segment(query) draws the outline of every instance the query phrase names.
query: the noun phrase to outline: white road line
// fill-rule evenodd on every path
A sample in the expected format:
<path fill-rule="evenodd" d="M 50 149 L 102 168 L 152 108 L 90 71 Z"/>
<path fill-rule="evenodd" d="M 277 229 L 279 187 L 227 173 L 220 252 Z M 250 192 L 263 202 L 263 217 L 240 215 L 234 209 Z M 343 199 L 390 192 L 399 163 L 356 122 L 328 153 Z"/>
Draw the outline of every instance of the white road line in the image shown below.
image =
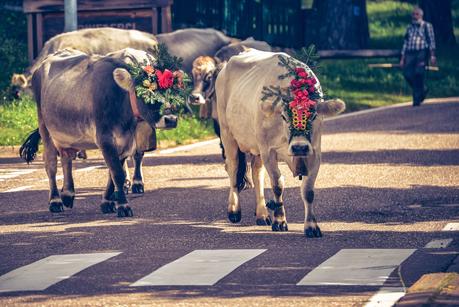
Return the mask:
<path fill-rule="evenodd" d="M 187 145 L 171 148 L 169 149 L 159 150 L 159 152 L 153 152 L 147 153 L 146 152 L 145 157 L 152 157 L 165 154 L 170 154 L 183 151 L 188 151 L 197 148 L 205 146 L 219 143 L 219 139 L 217 138 L 215 139 L 209 140 L 195 143 Z"/>
<path fill-rule="evenodd" d="M 142 286 L 197 286 L 206 285 L 211 286 L 243 264 L 248 261 L 266 251 L 265 249 L 228 249 L 226 250 L 196 250 L 160 268 L 132 284 L 131 287 Z"/>
<path fill-rule="evenodd" d="M 75 172 L 85 172 L 100 168 L 101 168 L 105 165 L 97 165 L 95 166 L 91 166 L 79 169 L 76 169 Z M 63 180 L 64 176 L 62 175 L 58 175 L 57 177 L 56 175 L 56 180 Z M 46 179 L 42 179 L 41 181 L 48 181 L 48 178 L 44 178 Z"/>
<path fill-rule="evenodd" d="M 2 169 L 0 172 L 4 174 L 0 174 L 0 181 L 4 181 L 8 179 L 10 179 L 23 175 L 29 174 L 36 171 L 36 169 L 9 169 L 11 170 L 6 169 Z"/>
<path fill-rule="evenodd" d="M 437 249 L 449 247 L 449 244 L 454 240 L 450 238 L 447 239 L 443 239 L 433 240 L 426 244 L 424 247 L 425 248 Z"/>
<path fill-rule="evenodd" d="M 27 190 L 33 187 L 34 186 L 27 185 L 29 186 L 23 186 L 10 189 L 7 190 L 2 193 L 6 193 L 17 192 Z"/>
<path fill-rule="evenodd" d="M 370 299 L 364 306 L 365 307 L 391 307 L 401 298 L 405 295 L 405 292 L 403 288 L 393 287 L 383 287 L 373 296 Z"/>
<path fill-rule="evenodd" d="M 459 231 L 459 223 L 449 223 L 441 230 L 444 231 Z"/>
<path fill-rule="evenodd" d="M 36 291 L 43 290 L 58 282 L 69 278 L 73 275 L 91 266 L 104 261 L 121 253 L 119 252 L 112 252 L 110 253 L 71 254 L 65 255 L 53 255 L 12 271 L 0 277 L 0 292 L 25 291 Z"/>
<path fill-rule="evenodd" d="M 393 271 L 407 258 L 416 250 L 414 249 L 342 249 L 305 276 L 297 285 L 301 286 L 306 285 L 383 285 L 386 280 Z"/>

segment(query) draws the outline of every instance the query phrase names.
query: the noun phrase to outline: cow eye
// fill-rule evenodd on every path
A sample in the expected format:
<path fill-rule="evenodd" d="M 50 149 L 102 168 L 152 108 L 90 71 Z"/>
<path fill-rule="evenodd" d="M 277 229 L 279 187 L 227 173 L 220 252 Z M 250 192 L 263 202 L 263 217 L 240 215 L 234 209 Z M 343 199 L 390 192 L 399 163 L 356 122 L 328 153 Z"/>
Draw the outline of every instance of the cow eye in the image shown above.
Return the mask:
<path fill-rule="evenodd" d="M 283 114 L 281 114 L 282 119 L 287 123 L 288 123 L 288 121 L 287 117 Z"/>
<path fill-rule="evenodd" d="M 212 77 L 212 75 L 211 74 L 207 74 L 205 78 L 206 83 L 207 82 L 210 82 Z"/>

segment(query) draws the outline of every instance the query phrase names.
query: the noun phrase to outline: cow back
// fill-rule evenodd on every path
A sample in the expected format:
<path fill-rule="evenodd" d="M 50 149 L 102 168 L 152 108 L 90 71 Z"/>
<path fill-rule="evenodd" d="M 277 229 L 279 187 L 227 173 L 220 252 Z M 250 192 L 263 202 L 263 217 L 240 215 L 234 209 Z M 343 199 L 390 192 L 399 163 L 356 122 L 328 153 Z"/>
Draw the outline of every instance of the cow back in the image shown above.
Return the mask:
<path fill-rule="evenodd" d="M 182 67 L 187 73 L 191 73 L 192 65 L 193 62 L 197 57 L 205 55 L 212 56 L 222 47 L 229 44 L 231 42 L 231 38 L 219 31 L 214 29 L 200 29 L 193 28 L 189 29 L 178 30 L 170 33 L 166 33 L 157 35 L 158 42 L 163 43 L 167 46 L 170 53 L 175 56 L 183 58 L 183 63 Z"/>

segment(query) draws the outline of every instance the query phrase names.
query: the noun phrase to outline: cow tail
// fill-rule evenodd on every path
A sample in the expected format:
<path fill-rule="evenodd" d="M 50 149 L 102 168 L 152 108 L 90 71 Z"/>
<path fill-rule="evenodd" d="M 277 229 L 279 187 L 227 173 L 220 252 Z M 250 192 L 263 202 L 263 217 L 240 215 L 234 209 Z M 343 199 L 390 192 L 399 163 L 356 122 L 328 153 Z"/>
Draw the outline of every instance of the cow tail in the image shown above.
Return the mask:
<path fill-rule="evenodd" d="M 36 156 L 37 150 L 38 152 L 38 146 L 41 138 L 38 127 L 29 135 L 22 145 L 19 150 L 19 154 L 21 158 L 25 160 L 28 164 L 34 160 Z"/>
<path fill-rule="evenodd" d="M 238 147 L 238 163 L 237 178 L 236 176 L 237 182 L 237 186 L 238 192 L 240 192 L 245 189 L 247 188 L 247 165 L 246 156 Z"/>

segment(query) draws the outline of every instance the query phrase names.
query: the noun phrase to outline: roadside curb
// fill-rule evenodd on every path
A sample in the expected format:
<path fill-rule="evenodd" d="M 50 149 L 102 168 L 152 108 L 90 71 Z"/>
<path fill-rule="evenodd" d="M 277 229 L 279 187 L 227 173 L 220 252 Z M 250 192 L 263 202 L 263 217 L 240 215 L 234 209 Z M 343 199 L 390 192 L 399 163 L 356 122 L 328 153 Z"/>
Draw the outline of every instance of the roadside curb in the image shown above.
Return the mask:
<path fill-rule="evenodd" d="M 454 305 L 459 303 L 459 273 L 432 273 L 423 275 L 420 279 L 407 290 L 407 294 L 394 306 L 404 307 L 409 306 L 426 306 L 449 305 Z"/>

